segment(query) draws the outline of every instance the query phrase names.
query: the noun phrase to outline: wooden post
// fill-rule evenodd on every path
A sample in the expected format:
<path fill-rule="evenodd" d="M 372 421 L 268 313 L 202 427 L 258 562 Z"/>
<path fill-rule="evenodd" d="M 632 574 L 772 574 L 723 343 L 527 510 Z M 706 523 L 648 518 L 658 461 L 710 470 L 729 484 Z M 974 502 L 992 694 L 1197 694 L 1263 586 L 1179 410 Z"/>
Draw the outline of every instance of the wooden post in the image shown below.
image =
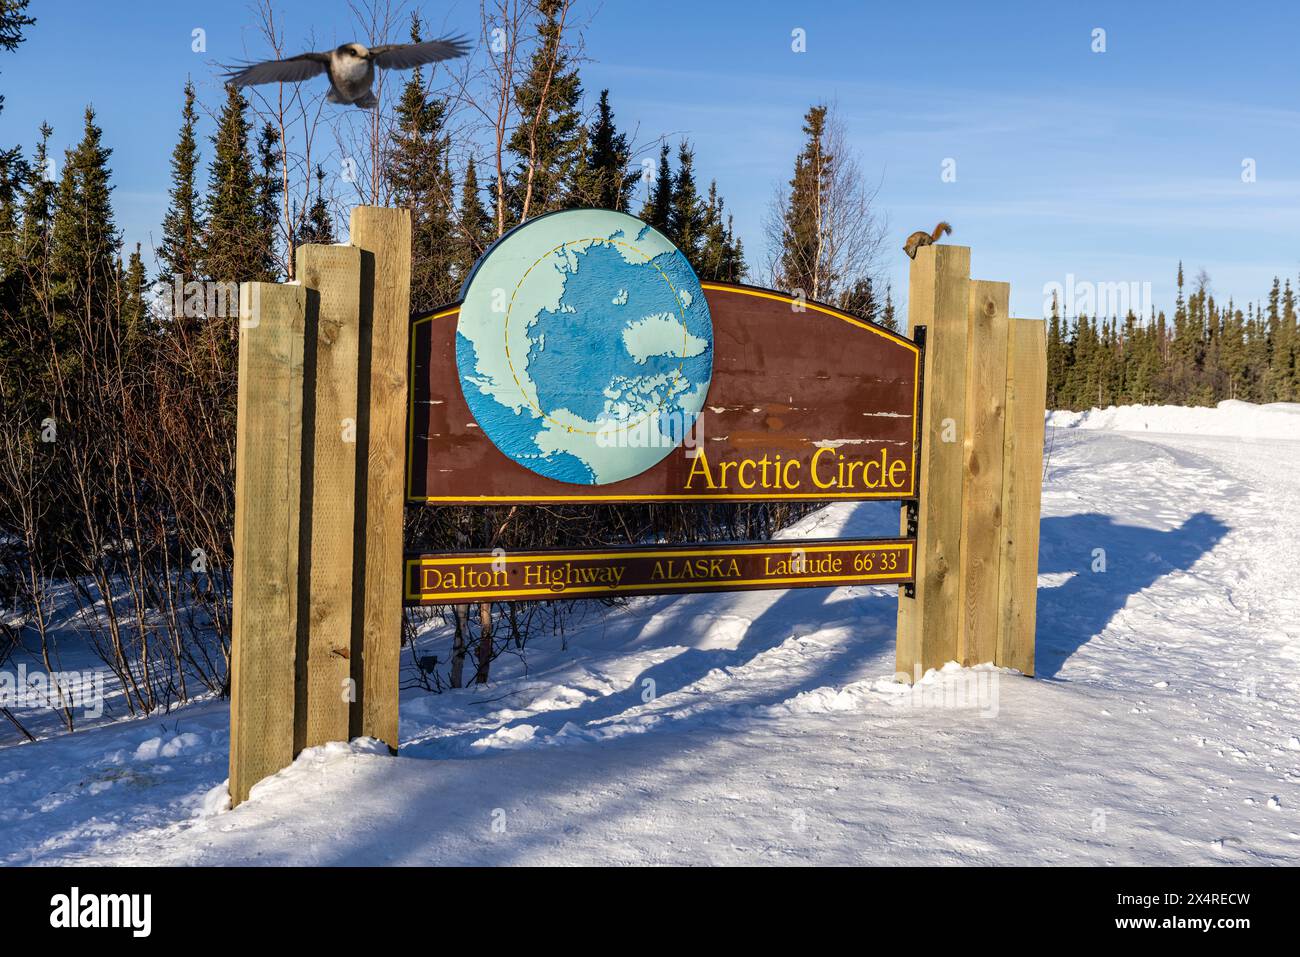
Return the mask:
<path fill-rule="evenodd" d="M 896 649 L 896 671 L 908 680 L 958 657 L 960 549 L 964 455 L 962 432 L 966 422 L 965 403 L 967 367 L 970 249 L 962 246 L 934 245 L 920 248 L 912 264 L 909 285 L 909 326 L 913 337 L 918 325 L 926 325 L 926 339 L 922 420 L 923 436 L 918 478 L 916 572 L 913 598 L 900 592 Z M 908 534 L 907 505 L 902 516 L 903 535 Z"/>
<path fill-rule="evenodd" d="M 1006 395 L 1007 332 L 1010 288 L 1008 283 L 974 281 L 970 282 L 967 352 L 966 413 L 963 437 L 965 464 L 963 479 L 959 590 L 960 617 L 957 660 L 966 666 L 994 662 L 998 640 L 1000 559 L 1003 498 L 1004 411 Z"/>
<path fill-rule="evenodd" d="M 999 605 L 1000 619 L 995 664 L 1016 669 L 1027 675 L 1034 675 L 1036 604 L 1046 388 L 1046 352 L 1044 322 L 1040 320 L 1010 319 L 1007 342 L 1005 434 L 1004 438 Z"/>
<path fill-rule="evenodd" d="M 398 745 L 398 679 L 402 624 L 404 482 L 412 228 L 409 210 L 357 206 L 350 217 L 350 242 L 361 250 L 362 283 L 359 441 L 361 453 L 357 460 L 357 499 L 358 513 L 353 602 L 352 673 L 358 697 L 352 709 L 350 734 L 383 740 L 395 751 Z"/>
<path fill-rule="evenodd" d="M 356 519 L 355 504 L 358 400 L 357 393 L 361 260 L 360 250 L 352 247 L 304 245 L 297 250 L 297 276 L 307 291 L 302 474 L 300 593 L 299 648 L 295 716 L 294 750 L 349 738 L 350 673 L 353 563 Z"/>
<path fill-rule="evenodd" d="M 295 646 L 297 622 L 299 533 L 298 520 L 304 337 L 305 290 L 300 287 L 257 283 L 240 286 L 240 300 L 233 577 L 229 787 L 233 805 L 246 800 L 253 785 L 293 761 Z"/>

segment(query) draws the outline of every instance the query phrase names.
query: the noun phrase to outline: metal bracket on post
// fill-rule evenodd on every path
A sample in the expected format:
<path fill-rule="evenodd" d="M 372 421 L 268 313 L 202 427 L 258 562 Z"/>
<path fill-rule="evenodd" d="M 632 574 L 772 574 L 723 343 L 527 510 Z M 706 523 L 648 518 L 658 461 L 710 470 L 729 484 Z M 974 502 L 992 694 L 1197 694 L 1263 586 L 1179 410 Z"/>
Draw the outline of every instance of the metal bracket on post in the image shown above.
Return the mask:
<path fill-rule="evenodd" d="M 913 331 L 913 340 L 919 350 L 917 378 L 917 406 L 915 411 L 916 421 L 916 440 L 914 452 L 914 460 L 917 464 L 917 474 L 913 486 L 919 497 L 919 487 L 924 475 L 919 466 L 922 456 L 922 449 L 924 441 L 924 420 L 925 370 L 927 326 L 921 323 Z"/>
<path fill-rule="evenodd" d="M 915 499 L 909 499 L 904 502 L 906 521 L 906 537 L 915 541 L 918 535 L 919 519 L 919 501 Z M 916 595 L 915 583 L 911 582 L 903 585 L 903 593 L 905 597 L 914 599 Z"/>
<path fill-rule="evenodd" d="M 911 337 L 920 350 L 918 369 L 916 421 L 916 440 L 914 452 L 914 460 L 917 464 L 917 474 L 914 481 L 914 488 L 919 495 L 920 483 L 923 479 L 922 471 L 919 467 L 922 457 L 921 453 L 923 444 L 924 428 L 922 416 L 925 381 L 925 354 L 927 325 L 919 324 L 914 329 Z M 905 521 L 905 536 L 915 541 L 918 537 L 919 525 L 919 498 L 911 498 L 903 502 Z M 914 581 L 902 586 L 902 596 L 914 600 L 916 596 L 916 586 Z"/>

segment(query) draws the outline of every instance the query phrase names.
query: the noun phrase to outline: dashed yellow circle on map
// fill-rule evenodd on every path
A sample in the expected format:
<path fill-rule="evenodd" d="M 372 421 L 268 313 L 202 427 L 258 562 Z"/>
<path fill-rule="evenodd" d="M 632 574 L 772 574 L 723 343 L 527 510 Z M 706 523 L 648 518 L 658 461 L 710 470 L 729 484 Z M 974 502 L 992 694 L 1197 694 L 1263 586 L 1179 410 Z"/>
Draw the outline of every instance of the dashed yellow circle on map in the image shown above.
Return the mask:
<path fill-rule="evenodd" d="M 544 215 L 513 229 L 483 255 L 464 287 L 457 328 L 456 355 L 462 390 L 477 424 L 505 455 L 542 476 L 578 484 L 609 484 L 637 475 L 661 461 L 688 433 L 703 407 L 711 379 L 713 348 L 712 323 L 702 288 L 686 257 L 658 231 L 630 215 L 606 210 L 573 210 Z"/>

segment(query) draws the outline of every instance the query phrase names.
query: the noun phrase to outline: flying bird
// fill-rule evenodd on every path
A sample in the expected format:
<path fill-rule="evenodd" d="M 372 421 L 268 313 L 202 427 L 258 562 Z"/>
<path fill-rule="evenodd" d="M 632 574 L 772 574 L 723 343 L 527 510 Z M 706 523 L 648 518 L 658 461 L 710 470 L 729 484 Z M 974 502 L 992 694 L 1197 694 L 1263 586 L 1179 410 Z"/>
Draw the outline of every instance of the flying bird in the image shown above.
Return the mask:
<path fill-rule="evenodd" d="M 285 59 L 243 65 L 226 73 L 227 83 L 235 88 L 277 82 L 301 82 L 324 72 L 329 76 L 330 88 L 327 98 L 329 102 L 369 109 L 378 104 L 372 88 L 376 67 L 383 69 L 404 70 L 463 56 L 470 50 L 465 37 L 448 37 L 438 40 L 404 44 L 386 44 L 369 48 L 359 43 L 347 43 L 327 52 L 309 52 Z"/>

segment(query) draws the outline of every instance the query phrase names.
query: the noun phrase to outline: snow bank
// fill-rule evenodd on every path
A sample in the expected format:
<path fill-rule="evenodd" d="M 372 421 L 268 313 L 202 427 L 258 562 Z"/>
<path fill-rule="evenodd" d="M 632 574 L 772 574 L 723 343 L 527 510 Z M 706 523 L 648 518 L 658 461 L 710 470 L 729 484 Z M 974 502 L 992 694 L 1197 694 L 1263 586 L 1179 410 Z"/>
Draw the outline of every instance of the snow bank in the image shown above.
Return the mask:
<path fill-rule="evenodd" d="M 1199 435 L 1232 436 L 1245 438 L 1300 441 L 1300 403 L 1275 403 L 1260 405 L 1234 400 L 1226 400 L 1213 407 L 1151 406 L 1138 405 L 1091 409 L 1083 412 L 1055 411 L 1047 413 L 1047 425 L 1060 428 Z"/>
<path fill-rule="evenodd" d="M 103 725 L 0 749 L 0 865 L 771 865 L 1300 865 L 1300 482 L 1300 442 L 1157 434 L 1229 418 L 1236 436 L 1250 422 L 1295 411 L 1231 403 L 1219 409 L 1120 409 L 1061 417 L 1080 431 L 1058 436 L 1042 501 L 1036 681 L 993 668 L 946 665 L 910 686 L 895 682 L 896 588 L 882 586 L 643 597 L 614 608 L 597 607 L 564 637 L 530 641 L 527 660 L 511 653 L 494 661 L 491 683 L 433 694 L 411 687 L 401 693 L 401 757 L 369 738 L 306 749 L 291 766 L 256 784 L 250 800 L 228 811 L 228 701 L 210 698 L 143 719 L 108 711 Z M 788 541 L 897 531 L 897 504 L 839 502 L 804 517 L 782 533 Z M 417 654 L 450 654 L 451 634 L 437 624 L 402 653 L 406 670 Z M 1113 429 L 1150 429 L 1140 441 Z"/>

